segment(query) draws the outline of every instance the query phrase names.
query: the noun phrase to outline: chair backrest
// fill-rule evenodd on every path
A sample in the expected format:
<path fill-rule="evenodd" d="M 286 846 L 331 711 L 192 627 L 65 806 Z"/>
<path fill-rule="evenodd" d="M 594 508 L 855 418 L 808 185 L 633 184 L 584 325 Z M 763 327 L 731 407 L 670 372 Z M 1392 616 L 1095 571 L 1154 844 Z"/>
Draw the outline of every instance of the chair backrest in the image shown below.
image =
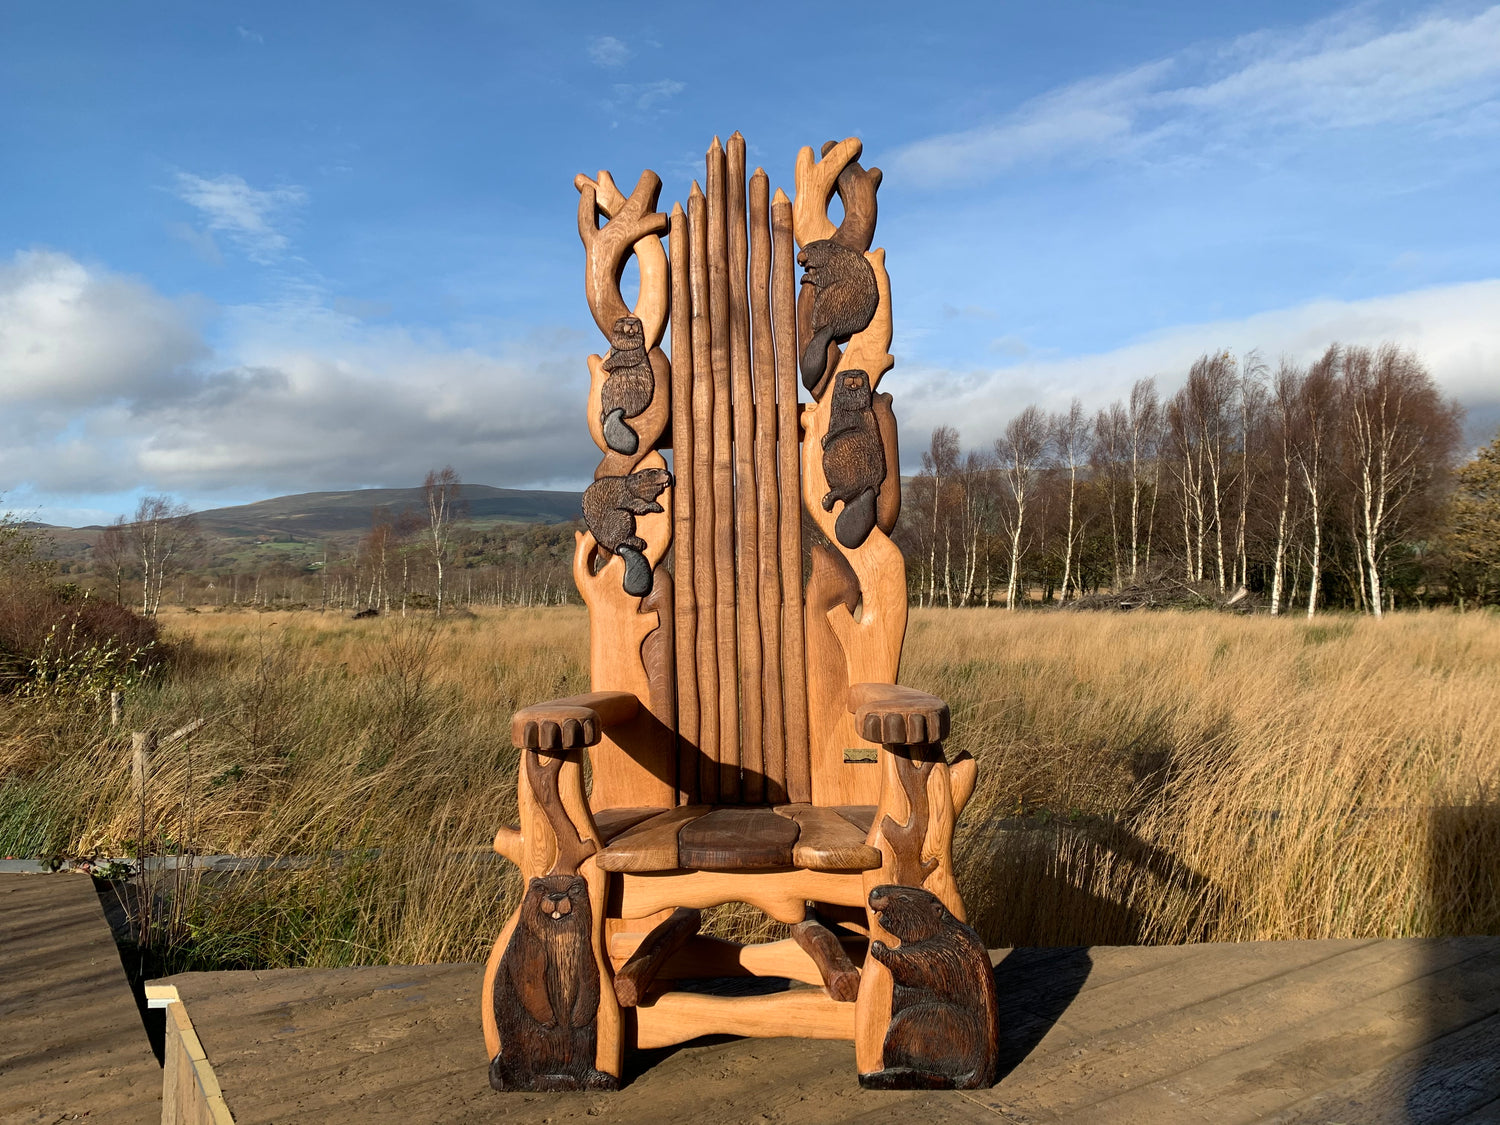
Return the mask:
<path fill-rule="evenodd" d="M 880 171 L 860 167 L 858 139 L 826 144 L 819 160 L 806 148 L 797 157 L 795 199 L 771 190 L 764 170 L 746 177 L 744 140 L 738 134 L 708 149 L 705 190 L 694 182 L 687 206 L 657 213 L 658 176 L 646 171 L 627 198 L 607 173 L 577 179 L 589 306 L 611 348 L 590 358 L 589 426 L 604 455 L 586 497 L 573 573 L 591 614 L 591 670 L 594 690 L 633 690 L 648 706 L 632 730 L 617 733 L 593 755 L 594 808 L 737 803 L 875 804 L 880 786 L 872 746 L 857 735 L 845 703 L 851 682 L 895 682 L 907 612 L 904 562 L 888 536 L 900 508 L 900 478 L 890 397 L 875 390 L 892 363 L 889 288 L 881 250 L 871 251 Z M 620 296 L 620 278 L 631 255 L 638 264 L 641 291 L 633 309 Z M 826 212 L 836 193 L 845 213 L 836 227 Z M 814 402 L 799 402 L 798 371 Z M 660 348 L 670 326 L 670 361 Z M 806 270 L 799 296 L 796 268 Z"/>

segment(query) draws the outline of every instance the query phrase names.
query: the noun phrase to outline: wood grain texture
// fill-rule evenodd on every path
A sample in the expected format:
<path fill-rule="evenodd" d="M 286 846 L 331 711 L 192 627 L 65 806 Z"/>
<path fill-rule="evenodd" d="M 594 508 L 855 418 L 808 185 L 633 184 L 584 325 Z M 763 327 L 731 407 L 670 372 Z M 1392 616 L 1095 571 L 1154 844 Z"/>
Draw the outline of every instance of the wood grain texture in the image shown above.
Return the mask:
<path fill-rule="evenodd" d="M 714 400 L 712 437 L 714 497 L 714 565 L 719 578 L 716 587 L 716 614 L 720 753 L 716 780 L 718 800 L 734 802 L 739 796 L 740 739 L 738 647 L 736 637 L 735 536 L 731 411 L 732 391 L 731 352 L 732 313 L 730 301 L 729 241 L 726 186 L 726 155 L 716 136 L 707 156 L 708 261 Z M 704 787 L 705 800 L 714 791 Z"/>
<path fill-rule="evenodd" d="M 770 225 L 769 179 L 763 169 L 757 168 L 749 184 L 750 265 L 753 371 L 755 403 L 755 483 L 759 538 L 757 579 L 762 667 L 760 693 L 762 720 L 762 783 L 751 790 L 747 776 L 746 800 L 761 799 L 773 802 L 786 800 L 786 757 L 782 668 L 782 599 L 780 536 L 781 530 L 777 448 L 778 426 L 776 374 L 771 302 L 772 241 Z"/>
<path fill-rule="evenodd" d="M 665 992 L 636 1009 L 637 1045 L 642 1048 L 666 1046 L 708 1034 L 724 1034 L 754 1037 L 781 1037 L 793 1028 L 803 1038 L 846 1040 L 854 1037 L 854 1007 L 836 1002 L 819 989 L 796 989 L 786 992 L 759 996 L 732 998 L 676 991 Z"/>
<path fill-rule="evenodd" d="M 797 821 L 800 831 L 792 853 L 793 861 L 798 867 L 826 871 L 862 871 L 880 867 L 882 860 L 880 852 L 864 843 L 867 832 L 861 830 L 833 809 L 806 804 L 779 805 L 774 809 L 777 814 Z"/>
<path fill-rule="evenodd" d="M 660 625 L 643 639 L 640 658 L 648 683 L 647 708 L 665 732 L 676 731 L 678 723 L 675 638 L 676 628 L 674 582 L 672 573 L 663 561 L 653 572 L 651 589 L 641 600 L 639 613 L 644 614 L 656 613 Z"/>
<path fill-rule="evenodd" d="M 604 729 L 633 719 L 639 710 L 639 700 L 633 693 L 621 691 L 595 691 L 529 706 L 514 712 L 512 720 L 512 742 L 518 748 L 555 750 L 580 748 L 597 744 Z"/>
<path fill-rule="evenodd" d="M 680 907 L 647 934 L 627 961 L 615 972 L 614 985 L 615 993 L 621 1007 L 635 1007 L 645 995 L 647 990 L 667 962 L 701 927 L 701 911 Z"/>
<path fill-rule="evenodd" d="M 798 838 L 799 828 L 795 820 L 776 815 L 774 811 L 766 807 L 747 806 L 738 808 L 718 808 L 682 827 L 678 841 L 679 865 L 687 870 L 738 871 L 792 866 L 792 848 Z"/>
<path fill-rule="evenodd" d="M 786 800 L 811 801 L 811 767 L 809 758 L 807 673 L 803 610 L 802 507 L 799 446 L 801 435 L 797 350 L 795 250 L 791 201 L 779 187 L 771 203 L 772 260 L 771 299 L 777 405 L 777 455 L 779 523 L 779 563 L 782 595 L 781 672 L 784 717 Z"/>
<path fill-rule="evenodd" d="M 858 995 L 859 970 L 853 963 L 843 945 L 833 932 L 813 915 L 792 927 L 792 938 L 814 962 L 818 969 L 825 991 L 830 998 L 841 1003 L 853 1003 Z"/>
<path fill-rule="evenodd" d="M 756 426 L 749 311 L 745 141 L 737 131 L 730 137 L 726 155 L 726 188 L 731 339 L 731 374 L 733 393 L 734 536 L 735 540 L 736 624 L 740 688 L 741 776 L 731 780 L 721 772 L 721 800 L 759 802 L 763 793 L 762 712 L 759 699 L 763 663 L 759 617 L 759 539 L 755 447 Z"/>
<path fill-rule="evenodd" d="M 678 857 L 679 833 L 683 825 L 710 812 L 708 806 L 696 805 L 668 809 L 625 830 L 611 840 L 597 859 L 601 870 L 616 872 L 650 872 L 675 870 L 680 866 Z"/>
<path fill-rule="evenodd" d="M 715 419 L 715 385 L 713 376 L 708 265 L 708 228 L 706 199 L 695 181 L 689 199 L 688 217 L 691 259 L 689 265 L 694 383 L 692 392 L 694 505 L 693 552 L 700 565 L 695 566 L 692 594 L 696 610 L 697 634 L 695 646 L 699 707 L 699 738 L 694 789 L 698 798 L 717 795 L 720 742 L 720 683 L 718 663 L 716 536 L 713 442 Z"/>
<path fill-rule="evenodd" d="M 940 742 L 947 738 L 951 723 L 950 709 L 944 701 L 927 693 L 906 687 L 883 683 L 859 683 L 851 686 L 848 695 L 848 707 L 862 736 L 870 741 L 889 745 Z"/>
<path fill-rule="evenodd" d="M 630 873 L 620 875 L 620 916 L 627 919 L 649 916 L 661 910 L 678 906 L 705 908 L 731 902 L 742 902 L 764 911 L 777 921 L 793 924 L 805 918 L 807 901 L 848 906 L 863 906 L 866 900 L 865 875 L 799 870 L 770 872 L 723 872 L 701 871 L 656 874 Z"/>
<path fill-rule="evenodd" d="M 695 444 L 693 392 L 694 363 L 692 338 L 691 253 L 687 216 L 680 203 L 674 203 L 670 216 L 669 234 L 671 287 L 672 405 L 672 431 L 674 483 L 673 533 L 675 584 L 675 671 L 676 677 L 678 760 L 677 772 L 678 804 L 691 804 L 697 799 L 700 732 L 697 638 L 698 616 L 695 570 Z"/>
<path fill-rule="evenodd" d="M 815 241 L 832 238 L 837 229 L 828 216 L 828 207 L 838 186 L 838 180 L 843 170 L 862 154 L 862 142 L 856 137 L 851 137 L 824 149 L 821 157 L 815 157 L 811 146 L 804 146 L 797 155 L 794 175 L 797 189 L 793 204 L 795 232 L 799 247 Z"/>
<path fill-rule="evenodd" d="M 829 544 L 816 544 L 811 551 L 811 568 L 805 603 L 806 675 L 810 740 L 808 802 L 822 806 L 875 804 L 879 800 L 880 780 L 878 772 L 867 765 L 847 765 L 843 759 L 845 748 L 878 749 L 860 738 L 847 709 L 850 664 L 830 619 L 835 612 L 849 613 L 860 605 L 859 580 L 842 553 Z"/>

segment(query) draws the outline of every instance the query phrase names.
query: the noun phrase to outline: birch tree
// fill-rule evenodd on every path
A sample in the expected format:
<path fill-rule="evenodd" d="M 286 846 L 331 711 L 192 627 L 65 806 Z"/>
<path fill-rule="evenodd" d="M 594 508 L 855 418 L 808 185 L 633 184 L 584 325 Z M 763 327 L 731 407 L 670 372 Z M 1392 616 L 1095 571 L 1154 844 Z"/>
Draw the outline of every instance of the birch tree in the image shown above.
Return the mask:
<path fill-rule="evenodd" d="M 1067 602 L 1070 583 L 1073 579 L 1073 560 L 1076 541 L 1078 474 L 1081 465 L 1085 463 L 1092 428 L 1085 414 L 1081 400 L 1074 396 L 1067 411 L 1053 415 L 1050 420 L 1050 435 L 1060 468 L 1067 474 L 1068 483 L 1061 591 L 1061 601 Z M 1135 526 L 1135 507 L 1133 502 L 1132 511 L 1132 532 Z M 1132 576 L 1134 573 L 1134 557 L 1132 557 Z"/>
<path fill-rule="evenodd" d="M 430 470 L 424 480 L 423 493 L 429 526 L 431 547 L 436 569 L 436 615 L 440 617 L 443 610 L 444 580 L 444 562 L 451 537 L 453 524 L 461 506 L 461 480 L 450 464 L 439 470 Z"/>
<path fill-rule="evenodd" d="M 196 524 L 187 506 L 164 495 L 147 495 L 139 500 L 133 519 L 128 528 L 128 538 L 141 565 L 143 581 L 141 613 L 147 617 L 158 613 L 166 579 L 196 539 Z"/>
<path fill-rule="evenodd" d="M 1010 567 L 1007 588 L 1007 610 L 1015 610 L 1020 590 L 1020 568 L 1024 525 L 1028 502 L 1033 496 L 1046 447 L 1047 425 L 1042 411 L 1034 405 L 1028 405 L 1007 424 L 1003 437 L 996 442 L 996 454 L 1013 502 L 1009 529 L 1010 551 Z"/>

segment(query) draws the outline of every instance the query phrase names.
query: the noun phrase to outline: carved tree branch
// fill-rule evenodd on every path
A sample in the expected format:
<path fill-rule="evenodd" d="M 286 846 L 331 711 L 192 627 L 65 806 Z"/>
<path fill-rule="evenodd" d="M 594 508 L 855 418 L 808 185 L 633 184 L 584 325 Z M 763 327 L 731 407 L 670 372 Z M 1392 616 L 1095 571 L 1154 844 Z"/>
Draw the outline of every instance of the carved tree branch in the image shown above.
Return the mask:
<path fill-rule="evenodd" d="M 564 807 L 558 782 L 564 758 L 557 755 L 542 756 L 534 751 L 524 751 L 527 780 L 558 845 L 549 875 L 578 875 L 581 863 L 597 851 L 597 845 L 591 840 L 584 839 L 568 816 Z"/>

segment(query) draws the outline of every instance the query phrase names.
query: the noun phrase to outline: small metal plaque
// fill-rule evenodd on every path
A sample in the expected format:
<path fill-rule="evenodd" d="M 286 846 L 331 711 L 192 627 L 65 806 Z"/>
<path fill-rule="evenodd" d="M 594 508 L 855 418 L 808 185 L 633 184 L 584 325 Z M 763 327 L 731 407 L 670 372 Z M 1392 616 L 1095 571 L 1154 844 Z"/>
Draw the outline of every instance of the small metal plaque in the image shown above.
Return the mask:
<path fill-rule="evenodd" d="M 870 746 L 865 748 L 845 748 L 843 752 L 843 761 L 850 764 L 857 763 L 876 763 L 878 759 L 878 749 Z"/>

